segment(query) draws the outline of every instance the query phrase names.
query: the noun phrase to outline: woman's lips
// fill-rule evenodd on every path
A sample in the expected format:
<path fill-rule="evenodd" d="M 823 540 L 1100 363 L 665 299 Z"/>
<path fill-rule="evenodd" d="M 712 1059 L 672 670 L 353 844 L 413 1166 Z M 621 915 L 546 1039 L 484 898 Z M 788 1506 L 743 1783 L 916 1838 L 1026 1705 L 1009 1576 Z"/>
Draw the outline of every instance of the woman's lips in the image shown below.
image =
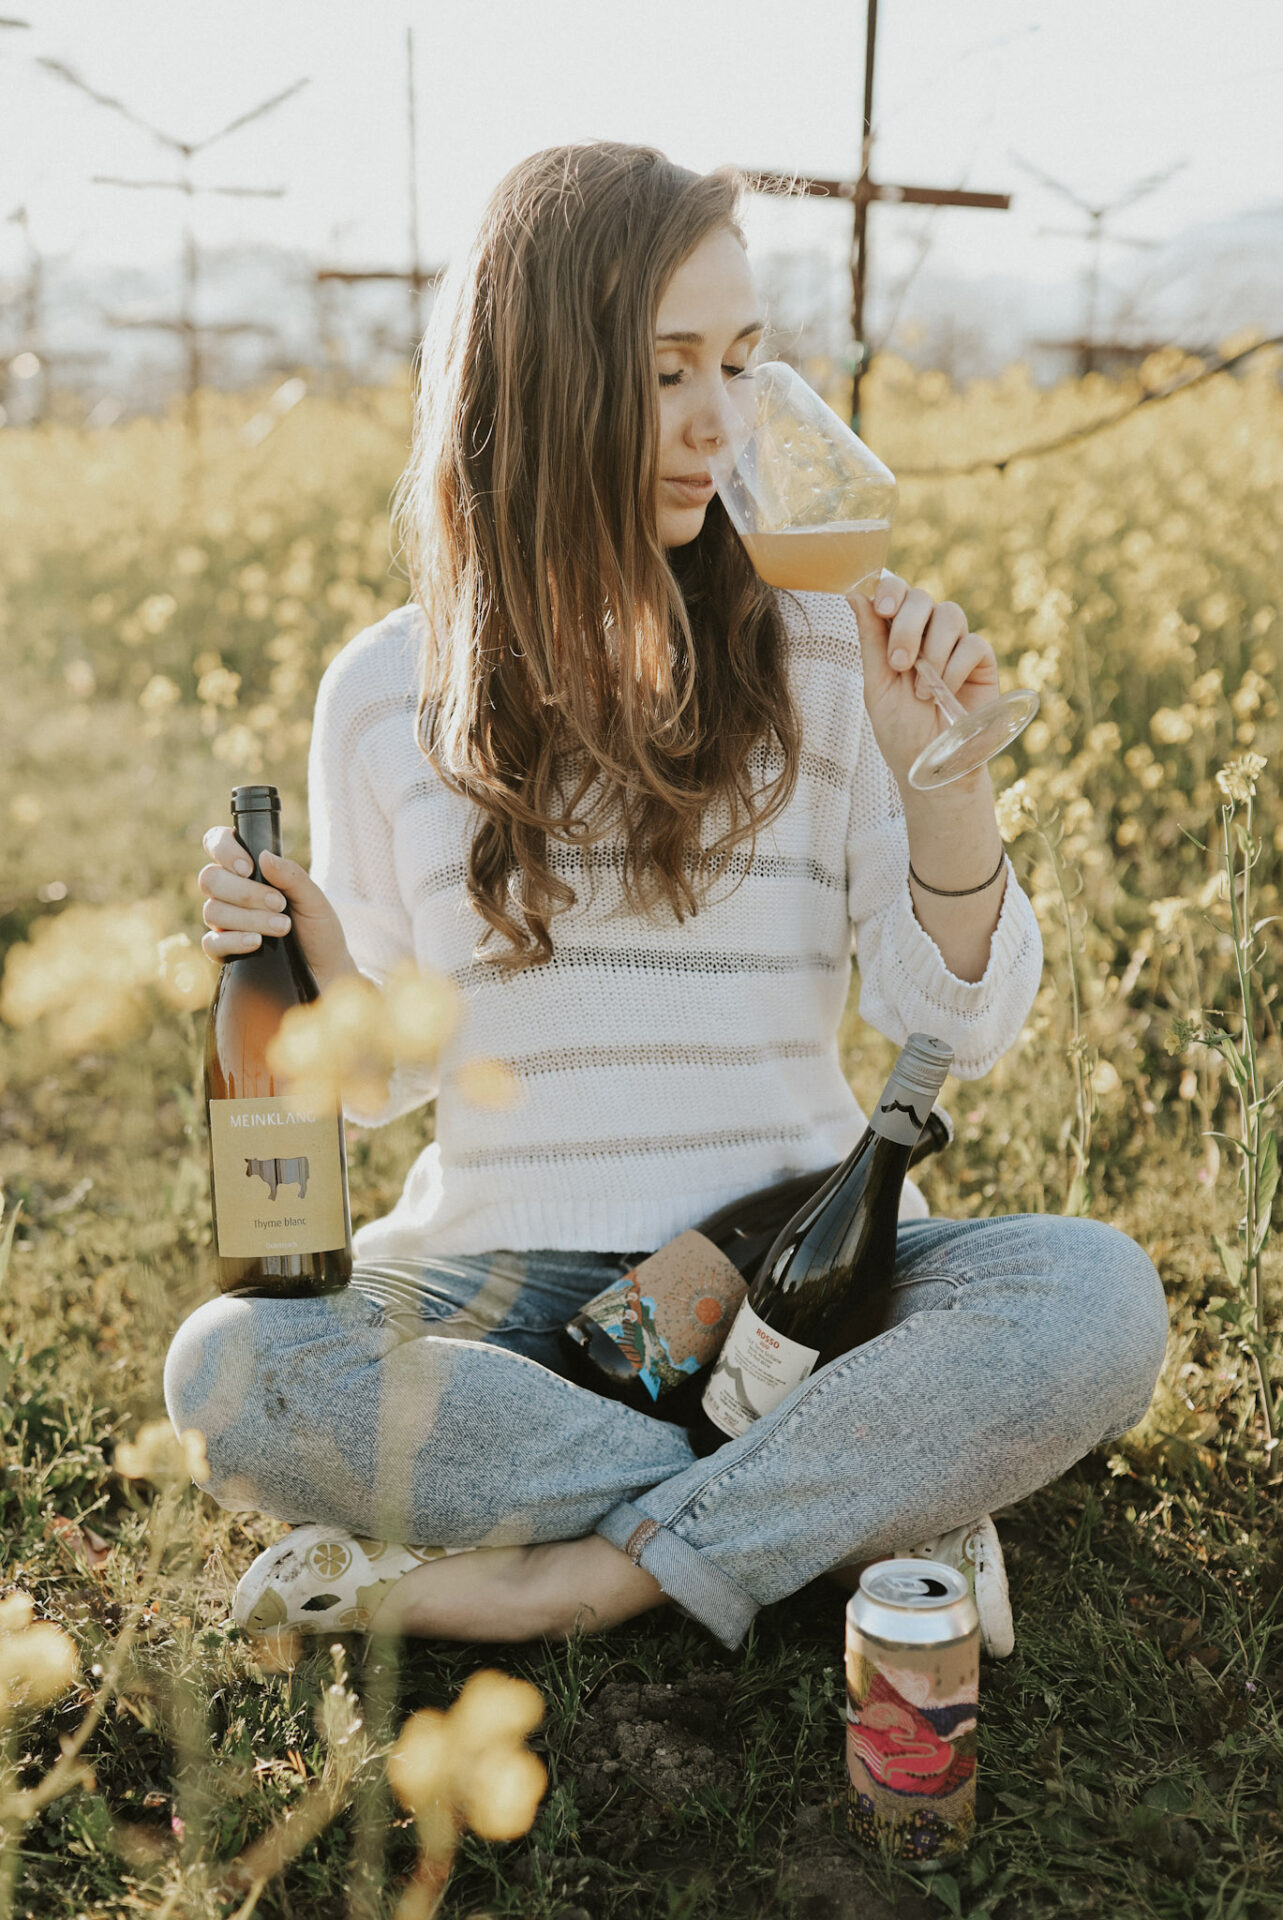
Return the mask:
<path fill-rule="evenodd" d="M 670 478 L 667 483 L 672 486 L 688 501 L 694 503 L 706 503 L 712 496 L 716 489 L 711 478 L 704 480 L 695 480 L 676 478 Z"/>

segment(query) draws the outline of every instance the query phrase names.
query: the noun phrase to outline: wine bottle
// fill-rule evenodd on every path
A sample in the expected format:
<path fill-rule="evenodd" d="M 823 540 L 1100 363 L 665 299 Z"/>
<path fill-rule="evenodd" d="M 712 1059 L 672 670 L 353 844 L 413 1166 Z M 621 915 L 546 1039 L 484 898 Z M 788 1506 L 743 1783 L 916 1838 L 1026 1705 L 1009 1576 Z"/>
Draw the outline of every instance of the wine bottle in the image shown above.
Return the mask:
<path fill-rule="evenodd" d="M 348 1284 L 353 1266 L 342 1114 L 336 1107 L 320 1108 L 293 1100 L 266 1063 L 267 1048 L 287 1009 L 319 998 L 319 989 L 292 927 L 282 936 L 265 935 L 257 948 L 224 960 L 207 1020 L 204 1073 L 218 1288 L 223 1292 L 242 1295 L 309 1296 L 336 1291 Z M 282 852 L 279 794 L 273 785 L 248 785 L 232 790 L 232 818 L 237 837 L 254 864 L 254 878 L 261 881 L 260 854 Z"/>
<path fill-rule="evenodd" d="M 707 1370 L 711 1366 L 745 1296 L 748 1282 L 785 1225 L 839 1170 L 836 1163 L 821 1170 L 792 1177 L 739 1197 L 652 1253 L 585 1304 L 562 1330 L 565 1374 L 577 1383 L 654 1417 L 684 1425 L 696 1416 Z M 943 1109 L 933 1108 L 908 1164 L 912 1165 L 949 1143 L 953 1124 Z"/>
<path fill-rule="evenodd" d="M 765 1256 L 719 1354 L 689 1430 L 696 1453 L 707 1453 L 742 1433 L 818 1367 L 878 1334 L 884 1325 L 894 1272 L 900 1196 L 912 1153 L 952 1059 L 952 1049 L 943 1040 L 911 1033 L 861 1138 L 846 1161 L 784 1227 Z"/>

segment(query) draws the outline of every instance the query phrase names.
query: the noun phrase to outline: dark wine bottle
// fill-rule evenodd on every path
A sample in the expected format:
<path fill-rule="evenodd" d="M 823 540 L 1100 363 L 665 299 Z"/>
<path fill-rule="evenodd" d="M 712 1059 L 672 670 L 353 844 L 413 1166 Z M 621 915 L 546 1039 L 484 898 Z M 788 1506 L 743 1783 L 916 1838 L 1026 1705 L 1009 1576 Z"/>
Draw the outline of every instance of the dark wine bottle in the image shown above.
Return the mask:
<path fill-rule="evenodd" d="M 288 1009 L 318 999 L 319 989 L 292 927 L 284 936 L 264 936 L 258 948 L 224 960 L 207 1021 L 204 1074 L 218 1288 L 224 1293 L 289 1297 L 333 1293 L 348 1284 L 353 1266 L 342 1114 L 335 1107 L 319 1108 L 292 1099 L 267 1064 L 267 1048 Z M 274 786 L 250 784 L 232 790 L 232 823 L 260 881 L 259 858 L 264 851 L 282 852 L 279 792 Z"/>
<path fill-rule="evenodd" d="M 765 1256 L 719 1354 L 689 1429 L 696 1453 L 707 1453 L 742 1433 L 817 1368 L 876 1335 L 884 1326 L 894 1271 L 900 1197 L 912 1154 L 952 1060 L 952 1049 L 939 1038 L 911 1033 L 870 1118 L 870 1125 L 846 1161 L 785 1226 Z"/>
<path fill-rule="evenodd" d="M 697 1407 L 703 1378 L 745 1295 L 747 1274 L 754 1271 L 786 1222 L 835 1171 L 832 1167 L 780 1181 L 736 1199 L 652 1253 L 586 1304 L 561 1331 L 566 1374 L 577 1383 L 656 1417 L 684 1424 Z"/>
<path fill-rule="evenodd" d="M 577 1383 L 656 1418 L 685 1425 L 695 1418 L 707 1374 L 745 1296 L 748 1282 L 785 1225 L 839 1171 L 837 1165 L 792 1177 L 737 1198 L 651 1254 L 584 1305 L 562 1330 L 565 1375 Z M 912 1165 L 950 1142 L 953 1126 L 945 1111 L 933 1108 L 908 1164 Z"/>

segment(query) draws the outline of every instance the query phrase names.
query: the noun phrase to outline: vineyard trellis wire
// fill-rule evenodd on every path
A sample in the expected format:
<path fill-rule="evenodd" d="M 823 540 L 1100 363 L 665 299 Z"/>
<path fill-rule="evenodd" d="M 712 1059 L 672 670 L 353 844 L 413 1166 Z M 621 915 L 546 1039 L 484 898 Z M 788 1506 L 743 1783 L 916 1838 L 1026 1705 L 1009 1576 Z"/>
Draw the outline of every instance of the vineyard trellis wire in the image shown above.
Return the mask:
<path fill-rule="evenodd" d="M 1175 380 L 1151 391 L 1110 417 L 1070 431 L 1045 442 L 1035 443 L 1000 457 L 986 456 L 965 464 L 946 467 L 920 468 L 898 465 L 896 471 L 899 479 L 938 479 L 964 477 L 990 467 L 1002 472 L 1017 461 L 1039 457 L 1087 439 L 1116 426 L 1146 406 L 1185 392 L 1268 347 L 1283 346 L 1283 334 L 1276 334 L 1257 341 L 1234 354 L 1201 368 L 1197 374 Z"/>

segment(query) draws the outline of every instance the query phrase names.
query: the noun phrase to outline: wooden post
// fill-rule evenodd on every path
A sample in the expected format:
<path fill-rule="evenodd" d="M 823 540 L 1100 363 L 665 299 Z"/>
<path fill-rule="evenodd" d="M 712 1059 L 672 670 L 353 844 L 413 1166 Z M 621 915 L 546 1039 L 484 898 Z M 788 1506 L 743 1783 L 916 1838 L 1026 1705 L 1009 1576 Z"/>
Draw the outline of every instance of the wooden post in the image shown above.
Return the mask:
<path fill-rule="evenodd" d="M 1011 203 L 1010 195 L 874 183 L 871 174 L 877 0 L 867 0 L 865 65 L 860 169 L 856 180 L 807 178 L 802 180 L 745 168 L 756 192 L 838 198 L 853 202 L 854 220 L 851 256 L 853 363 L 851 426 L 857 434 L 860 430 L 860 382 L 871 358 L 864 335 L 864 304 L 868 278 L 867 207 L 874 201 L 893 203 L 1008 210 Z"/>

